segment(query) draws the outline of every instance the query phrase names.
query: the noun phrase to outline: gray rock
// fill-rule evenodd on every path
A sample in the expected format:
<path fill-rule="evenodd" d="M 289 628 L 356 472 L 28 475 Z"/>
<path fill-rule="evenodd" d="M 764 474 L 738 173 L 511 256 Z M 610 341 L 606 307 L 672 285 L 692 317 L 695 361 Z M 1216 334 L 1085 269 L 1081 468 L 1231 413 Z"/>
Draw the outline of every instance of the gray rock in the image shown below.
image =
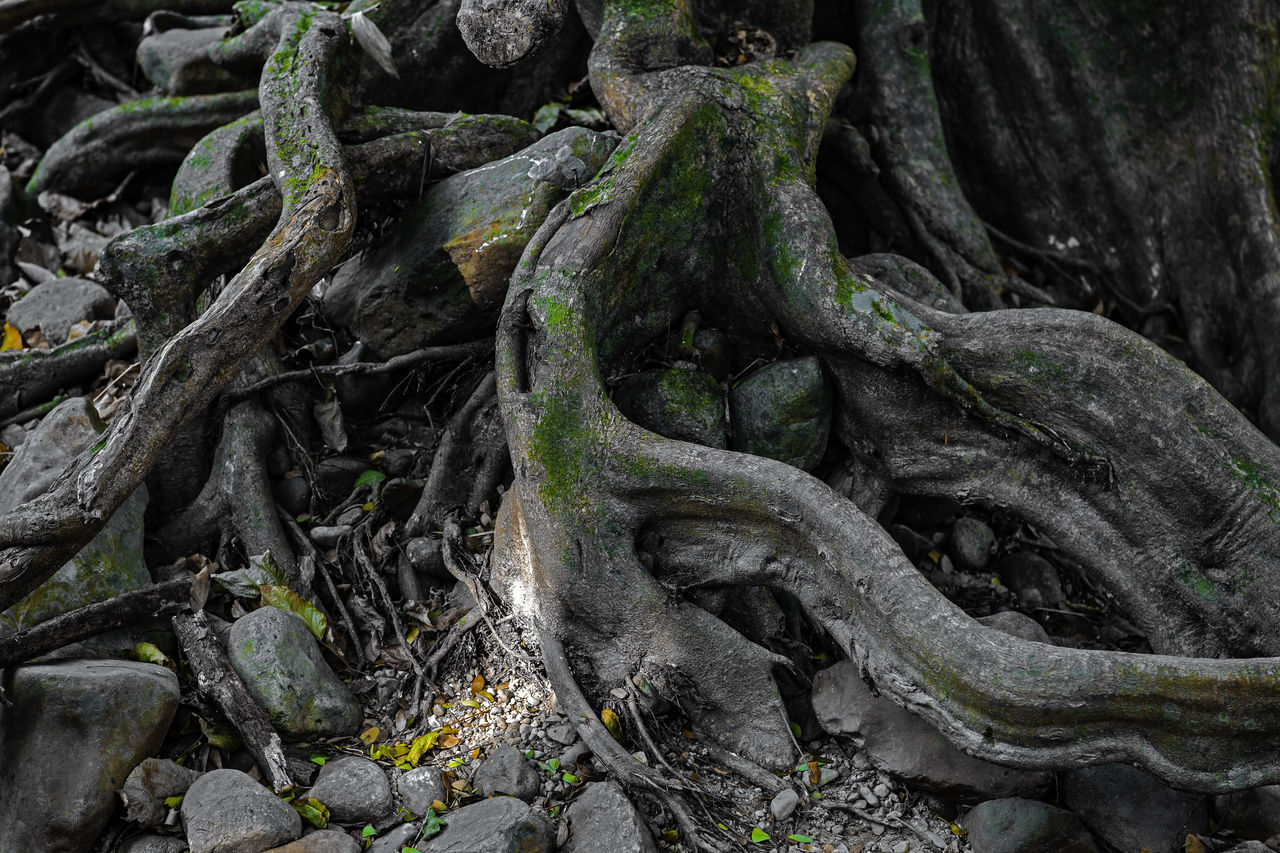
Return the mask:
<path fill-rule="evenodd" d="M 780 791 L 772 800 L 770 804 L 770 811 L 775 820 L 785 820 L 793 813 L 800 802 L 800 795 L 793 789 L 789 787 Z"/>
<path fill-rule="evenodd" d="M 574 743 L 578 738 L 577 728 L 570 721 L 565 720 L 548 726 L 547 733 L 549 738 L 562 746 L 568 746 Z"/>
<path fill-rule="evenodd" d="M 1275 847 L 1269 845 L 1257 840 L 1248 840 L 1222 851 L 1222 853 L 1274 853 Z M 1277 839 L 1270 839 L 1273 846 L 1277 841 Z"/>
<path fill-rule="evenodd" d="M 1030 617 L 1016 611 L 1003 611 L 976 619 L 980 624 L 998 630 L 1015 637 L 1030 641 L 1053 645 L 1052 638 L 1040 624 Z"/>
<path fill-rule="evenodd" d="M 615 138 L 580 128 L 570 128 L 547 136 L 514 155 L 444 179 L 411 205 L 380 247 L 337 270 L 322 303 L 325 315 L 386 358 L 487 328 L 503 300 L 509 279 L 528 241 L 567 189 L 529 175 L 531 168 L 540 161 L 554 160 L 556 152 L 567 146 L 590 176 L 600 169 L 617 142 Z"/>
<path fill-rule="evenodd" d="M 173 95 L 205 94 L 235 91 L 253 83 L 215 64 L 209 57 L 208 50 L 210 45 L 222 39 L 226 32 L 224 26 L 205 29 L 172 29 L 146 36 L 138 45 L 136 55 L 138 66 L 148 80 L 163 92 Z"/>
<path fill-rule="evenodd" d="M 1002 583 L 1016 594 L 1021 602 L 1029 607 L 1062 607 L 1066 599 L 1056 568 L 1045 559 L 1032 552 L 1018 551 L 1008 555 L 997 564 L 995 571 Z"/>
<path fill-rule="evenodd" d="M 719 330 L 698 329 L 694 337 L 694 345 L 699 367 L 719 381 L 727 378 L 732 372 L 733 351 L 730 337 Z"/>
<path fill-rule="evenodd" d="M 568 807 L 565 813 L 572 836 L 559 848 L 560 853 L 656 853 L 656 845 L 643 818 L 616 783 L 608 781 L 588 785 L 581 795 Z"/>
<path fill-rule="evenodd" d="M 160 827 L 169 813 L 169 807 L 163 802 L 166 798 L 184 795 L 194 781 L 201 774 L 168 760 L 149 758 L 142 761 L 129 775 L 119 792 L 124 808 L 124 818 L 150 828 Z"/>
<path fill-rule="evenodd" d="M 676 369 L 658 369 L 627 376 L 615 391 L 614 400 L 620 411 L 629 419 L 643 427 L 666 437 L 718 448 L 727 447 L 724 395 L 719 383 L 708 373 L 696 370 Z"/>
<path fill-rule="evenodd" d="M 105 427 L 88 398 L 78 397 L 65 400 L 46 415 L 36 428 L 30 432 L 13 458 L 0 474 L 0 513 L 5 513 L 17 506 L 45 492 L 77 454 L 94 442 Z"/>
<path fill-rule="evenodd" d="M 183 853 L 189 849 L 187 843 L 183 838 L 147 834 L 135 837 L 124 842 L 117 848 L 122 853 Z"/>
<path fill-rule="evenodd" d="M 15 450 L 25 442 L 27 437 L 27 431 L 19 424 L 14 423 L 0 429 L 0 443 L 4 444 L 11 450 Z"/>
<path fill-rule="evenodd" d="M 541 787 L 541 780 L 537 771 L 524 755 L 508 744 L 503 744 L 494 749 L 476 772 L 472 781 L 473 786 L 477 792 L 487 796 L 505 794 L 530 803 L 537 795 Z"/>
<path fill-rule="evenodd" d="M 910 561 L 914 562 L 928 555 L 934 548 L 932 541 L 903 524 L 892 524 L 886 529 Z"/>
<path fill-rule="evenodd" d="M 973 853 L 1024 853 L 1029 850 L 1038 853 L 1097 853 L 1098 849 L 1091 836 L 1077 816 L 1068 811 L 1039 801 L 1017 798 L 1005 798 L 981 803 L 969 812 L 963 821 Z"/>
<path fill-rule="evenodd" d="M 311 833 L 298 840 L 282 846 L 273 848 L 264 853 L 359 853 L 362 849 L 360 843 L 346 833 L 336 829 L 327 829 Z"/>
<path fill-rule="evenodd" d="M 328 761 L 321 770 L 308 795 L 328 806 L 332 821 L 342 824 L 372 822 L 390 813 L 392 809 L 392 797 L 390 785 L 383 770 L 371 760 L 358 756 L 345 756 Z"/>
<path fill-rule="evenodd" d="M 239 853 L 251 850 L 264 850 L 293 841 L 301 835 L 302 825 L 299 813 L 245 773 L 230 768 L 207 772 L 190 787 L 182 803 L 181 814 L 191 853 Z"/>
<path fill-rule="evenodd" d="M 404 823 L 388 831 L 376 838 L 370 847 L 367 853 L 400 853 L 402 847 L 413 843 L 419 834 L 419 827 L 413 823 Z"/>
<path fill-rule="evenodd" d="M 178 705 L 179 689 L 175 674 L 162 667 L 138 662 L 85 660 L 17 667 L 0 673 L 0 682 L 13 706 L 0 708 L 0 760 L 4 781 L 0 786 L 0 851 L 89 851 L 116 805 L 116 792 L 141 760 L 158 751 Z"/>
<path fill-rule="evenodd" d="M 810 470 L 818 464 L 825 453 L 832 419 L 832 396 L 817 358 L 808 358 L 775 362 L 756 371 L 736 385 L 729 394 L 733 449 L 782 461 L 805 470 Z"/>
<path fill-rule="evenodd" d="M 398 376 L 388 373 L 380 374 L 339 376 L 334 379 L 334 388 L 345 415 L 356 419 L 372 417 L 378 413 L 399 380 Z M 358 341 L 335 361 L 340 365 L 380 361 L 364 342 Z"/>
<path fill-rule="evenodd" d="M 272 484 L 273 494 L 282 507 L 292 516 L 296 517 L 308 512 L 310 505 L 310 487 L 305 477 L 287 477 Z"/>
<path fill-rule="evenodd" d="M 423 853 L 528 853 L 549 853 L 554 849 L 555 832 L 551 822 L 544 813 L 515 798 L 509 797 L 495 797 L 462 808 L 445 816 L 448 825 L 440 834 L 415 846 Z"/>
<path fill-rule="evenodd" d="M 337 736 L 354 734 L 362 720 L 361 708 L 346 686 L 323 659 L 319 645 L 300 618 L 273 607 L 263 607 L 244 616 L 235 622 L 229 634 L 228 657 L 233 667 L 281 733 L 289 737 Z"/>
<path fill-rule="evenodd" d="M 952 555 L 960 566 L 971 569 L 983 569 L 989 564 L 992 548 L 995 542 L 995 536 L 990 527 L 979 519 L 963 516 L 956 519 L 952 526 L 950 547 Z"/>
<path fill-rule="evenodd" d="M 873 764 L 916 788 L 936 792 L 951 798 L 970 801 L 994 798 L 1036 794 L 1048 788 L 1053 776 L 1049 772 L 1018 770 L 1001 766 L 972 757 L 952 745 L 929 724 L 882 696 L 874 696 L 861 679 L 856 663 L 846 660 L 816 674 L 812 696 L 813 708 L 823 729 L 834 735 L 848 735 L 861 745 Z"/>
<path fill-rule="evenodd" d="M 1214 816 L 1220 828 L 1234 832 L 1237 837 L 1244 839 L 1264 841 L 1280 833 L 1280 785 L 1268 785 L 1247 790 L 1216 796 L 1214 800 Z"/>
<path fill-rule="evenodd" d="M 40 327 L 51 346 L 57 346 L 67 341 L 70 327 L 79 321 L 108 320 L 114 316 L 115 300 L 105 288 L 93 282 L 81 278 L 67 277 L 39 284 L 8 309 L 6 321 L 23 332 Z"/>
<path fill-rule="evenodd" d="M 1181 849 L 1186 836 L 1191 833 L 1207 833 L 1209 802 L 1205 796 L 1175 791 L 1147 772 L 1125 764 L 1114 763 L 1067 771 L 1061 775 L 1062 804 L 1075 813 L 1100 841 L 1123 850 L 1149 849 L 1155 853 L 1173 853 Z"/>
<path fill-rule="evenodd" d="M 341 456 L 332 456 L 321 460 L 316 466 L 314 485 L 321 495 L 333 499 L 341 499 L 350 494 L 356 481 L 363 472 L 373 467 L 369 461 L 355 457 Z"/>
<path fill-rule="evenodd" d="M 399 805 L 415 816 L 424 816 L 434 801 L 444 802 L 446 797 L 446 789 L 442 781 L 439 769 L 431 766 L 421 766 L 404 773 L 399 777 L 396 784 Z"/>

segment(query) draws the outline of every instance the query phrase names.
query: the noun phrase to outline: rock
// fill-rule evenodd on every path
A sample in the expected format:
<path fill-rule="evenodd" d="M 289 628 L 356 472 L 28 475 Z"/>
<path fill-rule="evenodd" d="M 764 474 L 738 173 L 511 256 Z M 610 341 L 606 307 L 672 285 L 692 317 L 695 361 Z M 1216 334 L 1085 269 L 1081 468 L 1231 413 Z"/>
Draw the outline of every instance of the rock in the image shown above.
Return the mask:
<path fill-rule="evenodd" d="M 547 736 L 556 743 L 562 746 L 568 746 L 575 742 L 578 738 L 577 728 L 567 720 L 562 721 L 549 725 L 547 729 Z"/>
<path fill-rule="evenodd" d="M 136 55 L 138 66 L 148 80 L 165 93 L 175 95 L 207 94 L 236 91 L 253 85 L 252 81 L 246 80 L 217 65 L 209 57 L 208 48 L 227 34 L 225 26 L 201 29 L 172 29 L 147 36 L 138 44 Z"/>
<path fill-rule="evenodd" d="M 372 822 L 390 813 L 392 809 L 392 797 L 390 785 L 383 770 L 371 760 L 358 756 L 345 756 L 328 761 L 321 770 L 309 793 L 329 808 L 332 821 L 343 824 Z"/>
<path fill-rule="evenodd" d="M 1066 810 L 1038 801 L 1019 798 L 1005 798 L 981 803 L 969 812 L 962 824 L 968 832 L 968 840 L 975 853 L 1023 853 L 1030 850 L 1039 853 L 1097 853 L 1098 849 L 1091 836 L 1077 816 Z"/>
<path fill-rule="evenodd" d="M 1048 772 L 1020 770 L 1004 767 L 972 757 L 952 745 L 929 724 L 882 696 L 874 696 L 861 679 L 856 663 L 845 660 L 816 674 L 812 696 L 813 708 L 823 728 L 830 734 L 850 736 L 861 745 L 873 764 L 916 788 L 936 792 L 953 799 L 976 800 L 1035 794 L 1048 788 L 1053 776 Z"/>
<path fill-rule="evenodd" d="M 96 283 L 81 278 L 67 277 L 39 284 L 7 310 L 6 321 L 24 333 L 39 326 L 50 344 L 55 347 L 67 341 L 70 327 L 79 321 L 108 320 L 114 316 L 115 301 L 108 291 Z"/>
<path fill-rule="evenodd" d="M 276 728 L 285 736 L 297 738 L 354 734 L 363 720 L 360 705 L 322 657 L 319 645 L 300 618 L 269 605 L 247 614 L 235 622 L 229 634 L 228 656 L 232 666 L 244 681 L 250 692 L 271 718 Z"/>
<path fill-rule="evenodd" d="M 435 801 L 445 802 L 447 792 L 441 778 L 439 769 L 431 766 L 421 766 L 404 773 L 396 781 L 399 806 L 407 810 L 414 816 L 424 816 Z"/>
<path fill-rule="evenodd" d="M 298 840 L 282 846 L 273 848 L 265 853 L 359 853 L 362 849 L 361 844 L 346 833 L 336 829 L 327 829 L 311 833 Z"/>
<path fill-rule="evenodd" d="M 1053 641 L 1049 634 L 1040 624 L 1030 617 L 1016 611 L 1002 611 L 984 617 L 980 617 L 976 620 L 983 625 L 1025 640 L 1053 645 Z"/>
<path fill-rule="evenodd" d="M 657 848 L 644 819 L 614 781 L 591 783 L 566 810 L 566 817 L 572 835 L 559 849 L 561 853 L 656 853 Z"/>
<path fill-rule="evenodd" d="M 732 372 L 733 360 L 733 350 L 730 338 L 724 332 L 708 329 L 698 329 L 694 337 L 694 346 L 700 368 L 718 381 L 726 379 Z"/>
<path fill-rule="evenodd" d="M 163 802 L 166 798 L 184 795 L 192 783 L 201 774 L 168 760 L 146 758 L 130 773 L 119 792 L 124 808 L 125 819 L 152 828 L 161 826 L 169 812 L 169 807 Z"/>
<path fill-rule="evenodd" d="M 183 853 L 189 849 L 187 843 L 183 838 L 147 834 L 135 837 L 123 843 L 116 849 L 123 853 Z"/>
<path fill-rule="evenodd" d="M 832 397 L 817 358 L 808 358 L 775 362 L 756 371 L 736 385 L 729 394 L 733 449 L 783 461 L 805 470 L 813 469 L 825 454 L 832 417 Z"/>
<path fill-rule="evenodd" d="M 996 566 L 995 573 L 1004 585 L 1014 592 L 1022 603 L 1029 607 L 1060 607 L 1067 601 L 1056 568 L 1045 559 L 1034 553 L 1026 551 L 1017 551 L 1006 556 Z"/>
<path fill-rule="evenodd" d="M 293 841 L 301 835 L 302 825 L 299 813 L 245 773 L 230 768 L 207 772 L 192 784 L 182 803 L 181 814 L 191 853 L 238 853 L 250 850 L 264 850 Z"/>
<path fill-rule="evenodd" d="M 1175 791 L 1145 771 L 1125 764 L 1113 763 L 1063 772 L 1061 779 L 1062 804 L 1077 814 L 1085 825 L 1104 843 L 1123 850 L 1149 849 L 1155 853 L 1176 853 L 1189 833 L 1207 833 L 1209 801 L 1204 796 Z"/>
<path fill-rule="evenodd" d="M 346 416 L 358 420 L 376 416 L 399 380 L 399 375 L 390 373 L 338 376 L 334 381 L 334 387 L 339 401 Z M 354 364 L 366 362 L 376 363 L 380 361 L 365 343 L 358 341 L 335 361 L 338 365 Z"/>
<path fill-rule="evenodd" d="M 421 853 L 540 853 L 550 853 L 554 848 L 555 832 L 551 822 L 544 813 L 515 798 L 509 797 L 495 797 L 462 808 L 446 816 L 447 826 L 439 835 L 416 845 Z"/>
<path fill-rule="evenodd" d="M 419 834 L 419 827 L 412 823 L 404 823 L 388 831 L 376 838 L 367 853 L 401 853 L 402 847 L 413 843 Z"/>
<path fill-rule="evenodd" d="M 1222 853 L 1274 853 L 1275 847 L 1256 840 L 1248 840 L 1222 851 Z M 1276 842 L 1278 839 L 1271 839 L 1271 842 Z"/>
<path fill-rule="evenodd" d="M 657 369 L 634 374 L 625 378 L 614 393 L 614 402 L 626 417 L 643 427 L 666 437 L 718 448 L 727 448 L 724 395 L 719 383 L 708 373 L 696 370 L 676 369 Z"/>
<path fill-rule="evenodd" d="M 913 562 L 927 556 L 930 552 L 934 550 L 934 546 L 931 540 L 919 534 L 906 525 L 898 524 L 892 524 L 886 529 L 891 536 L 903 551 L 906 556 Z"/>
<path fill-rule="evenodd" d="M 571 155 L 583 163 L 587 178 L 599 170 L 617 143 L 616 138 L 578 127 L 551 134 L 521 151 L 481 167 L 446 178 L 406 208 L 404 215 L 380 246 L 337 270 L 323 300 L 323 312 L 332 322 L 347 329 L 384 359 L 448 340 L 459 340 L 488 328 L 505 295 L 508 282 L 524 248 L 553 205 L 566 194 L 566 188 L 530 175 L 532 168 L 553 159 L 559 150 L 568 146 Z"/>
<path fill-rule="evenodd" d="M 472 781 L 473 786 L 477 792 L 489 796 L 505 794 L 530 803 L 537 795 L 541 787 L 541 779 L 536 769 L 522 754 L 509 744 L 503 744 L 494 749 L 476 772 Z"/>
<path fill-rule="evenodd" d="M 1220 829 L 1233 831 L 1238 838 L 1264 841 L 1280 833 L 1280 785 L 1268 785 L 1214 797 L 1214 815 Z"/>
<path fill-rule="evenodd" d="M 305 477 L 299 476 L 284 478 L 273 483 L 272 490 L 277 501 L 291 516 L 295 517 L 308 513 L 310 506 L 310 487 Z"/>
<path fill-rule="evenodd" d="M 800 802 L 800 795 L 793 789 L 788 787 L 779 792 L 772 800 L 770 804 L 770 811 L 774 819 L 780 821 L 787 819 L 793 813 Z"/>
<path fill-rule="evenodd" d="M 992 547 L 995 543 L 995 536 L 990 527 L 978 519 L 966 516 L 955 519 L 952 527 L 950 547 L 952 555 L 961 567 L 978 570 L 985 568 L 990 561 Z"/>
<path fill-rule="evenodd" d="M 140 761 L 159 750 L 179 702 L 177 676 L 163 667 L 138 662 L 83 660 L 24 666 L 0 671 L 0 683 L 13 707 L 0 707 L 0 762 L 4 780 L 0 787 L 0 851 L 89 851 L 115 807 L 117 792 Z"/>
<path fill-rule="evenodd" d="M 425 482 L 419 479 L 397 477 L 386 480 L 383 484 L 378 495 L 378 502 L 382 510 L 394 517 L 403 521 L 409 518 L 424 490 Z"/>
<path fill-rule="evenodd" d="M 316 466 L 314 484 L 321 496 L 331 500 L 343 499 L 349 495 L 360 475 L 374 466 L 369 461 L 355 457 L 341 456 L 332 456 L 321 460 Z"/>
<path fill-rule="evenodd" d="M 88 398 L 77 397 L 63 401 L 45 416 L 36 428 L 27 434 L 18 452 L 0 474 L 0 513 L 5 513 L 17 506 L 45 492 L 77 454 L 94 442 L 105 427 Z"/>

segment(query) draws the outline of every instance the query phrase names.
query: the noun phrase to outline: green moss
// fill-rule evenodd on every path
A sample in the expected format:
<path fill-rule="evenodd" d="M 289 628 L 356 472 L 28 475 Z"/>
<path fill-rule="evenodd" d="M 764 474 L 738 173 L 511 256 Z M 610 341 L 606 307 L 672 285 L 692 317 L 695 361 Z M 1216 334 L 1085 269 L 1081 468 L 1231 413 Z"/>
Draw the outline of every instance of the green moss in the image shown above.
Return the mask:
<path fill-rule="evenodd" d="M 1017 350 L 1008 357 L 1008 364 L 1023 373 L 1033 382 L 1047 382 L 1064 383 L 1068 378 L 1066 368 L 1061 364 L 1050 360 L 1038 353 L 1030 350 Z"/>
<path fill-rule="evenodd" d="M 1249 492 L 1267 508 L 1267 514 L 1272 523 L 1280 527 L 1280 493 L 1270 481 L 1270 470 L 1265 466 L 1261 466 L 1243 458 L 1232 458 L 1229 467 L 1230 474 Z"/>

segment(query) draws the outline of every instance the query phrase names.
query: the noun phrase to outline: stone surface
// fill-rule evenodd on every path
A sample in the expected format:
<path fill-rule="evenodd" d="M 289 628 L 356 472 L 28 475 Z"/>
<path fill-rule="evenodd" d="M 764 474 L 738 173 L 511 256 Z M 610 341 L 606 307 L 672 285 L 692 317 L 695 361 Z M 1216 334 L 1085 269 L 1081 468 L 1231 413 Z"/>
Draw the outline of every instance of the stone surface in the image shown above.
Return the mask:
<path fill-rule="evenodd" d="M 642 816 L 614 781 L 591 783 L 565 812 L 571 833 L 569 840 L 558 849 L 563 853 L 656 853 L 656 845 Z"/>
<path fill-rule="evenodd" d="M 539 853 L 549 853 L 555 846 L 555 832 L 550 821 L 544 813 L 513 797 L 495 797 L 462 808 L 445 816 L 448 825 L 439 835 L 417 845 L 420 853 Z"/>
<path fill-rule="evenodd" d="M 960 566 L 971 569 L 983 569 L 989 564 L 995 539 L 994 533 L 988 525 L 978 519 L 966 516 L 956 518 L 952 528 L 950 547 L 952 555 Z"/>
<path fill-rule="evenodd" d="M 130 773 L 119 792 L 126 819 L 153 828 L 160 826 L 168 815 L 169 807 L 163 802 L 166 798 L 184 795 L 199 774 L 168 759 L 146 758 Z"/>
<path fill-rule="evenodd" d="M 1063 809 L 1038 801 L 1019 798 L 1006 798 L 984 802 L 972 809 L 962 822 L 974 853 L 1025 853 L 1032 850 L 1038 853 L 1097 853 L 1098 849 L 1090 834 L 1076 815 Z"/>
<path fill-rule="evenodd" d="M 282 846 L 272 848 L 265 853 L 359 853 L 362 849 L 360 843 L 346 833 L 336 829 L 326 829 L 311 833 L 298 840 Z"/>
<path fill-rule="evenodd" d="M 302 823 L 299 813 L 245 773 L 235 769 L 222 769 L 207 772 L 191 786 L 183 800 L 181 814 L 191 853 L 239 853 L 250 850 L 261 851 L 293 841 L 301 835 Z"/>
<path fill-rule="evenodd" d="M 1214 797 L 1214 816 L 1221 829 L 1232 830 L 1238 838 L 1263 841 L 1280 833 L 1280 785 L 1269 785 Z"/>
<path fill-rule="evenodd" d="M 1052 639 L 1045 629 L 1031 617 L 1016 611 L 1003 611 L 976 619 L 980 624 L 1003 632 L 1012 636 L 1031 641 L 1053 645 Z"/>
<path fill-rule="evenodd" d="M 431 766 L 420 766 L 402 774 L 396 781 L 399 806 L 406 809 L 416 817 L 424 816 L 434 801 L 445 802 L 446 790 L 441 778 L 439 769 Z"/>
<path fill-rule="evenodd" d="M 160 666 L 128 661 L 84 661 L 32 665 L 0 671 L 0 683 L 13 707 L 0 707 L 0 766 L 4 780 L 0 787 L 0 851 L 89 851 L 116 805 L 116 793 L 139 762 L 158 751 L 179 702 L 179 685 L 173 673 Z"/>
<path fill-rule="evenodd" d="M 860 743 L 873 763 L 913 787 L 968 801 L 1035 794 L 1048 788 L 1053 776 L 1048 772 L 1019 770 L 996 765 L 970 756 L 953 746 L 929 724 L 882 696 L 874 696 L 862 680 L 855 663 L 846 660 L 816 674 L 812 696 L 813 708 L 823 728 L 830 734 L 849 736 Z"/>
<path fill-rule="evenodd" d="M 91 445 L 105 427 L 88 398 L 76 397 L 64 401 L 47 414 L 35 429 L 28 433 L 17 453 L 0 474 L 0 513 L 4 513 L 44 492 L 79 452 Z"/>
<path fill-rule="evenodd" d="M 465 339 L 488 328 L 505 295 L 507 283 L 526 244 L 556 202 L 574 187 L 546 181 L 537 167 L 554 162 L 562 147 L 583 164 L 586 180 L 599 170 L 616 144 L 616 138 L 581 128 L 571 128 L 549 135 L 518 153 L 441 181 L 406 209 L 403 217 L 380 246 L 338 269 L 323 301 L 323 313 L 385 358 L 448 340 Z"/>
<path fill-rule="evenodd" d="M 1022 603 L 1029 607 L 1062 607 L 1066 599 L 1056 568 L 1045 559 L 1032 552 L 1019 551 L 1010 554 L 999 561 L 995 568 L 995 573 L 1004 585 L 1014 592 Z"/>
<path fill-rule="evenodd" d="M 208 47 L 226 35 L 226 27 L 201 29 L 172 29 L 147 36 L 139 43 L 136 54 L 138 65 L 148 80 L 165 93 L 176 95 L 205 94 L 234 91 L 252 86 L 252 82 L 238 76 L 213 63 L 208 54 Z"/>
<path fill-rule="evenodd" d="M 104 287 L 86 279 L 67 277 L 43 283 L 34 288 L 7 310 L 6 321 L 24 333 L 39 326 L 50 345 L 57 346 L 67 341 L 70 327 L 79 321 L 106 320 L 113 319 L 116 301 Z"/>
<path fill-rule="evenodd" d="M 733 387 L 729 395 L 733 449 L 783 461 L 808 471 L 820 462 L 825 452 L 832 420 L 832 396 L 817 358 L 808 358 L 775 362 L 756 371 Z"/>
<path fill-rule="evenodd" d="M 376 838 L 369 848 L 368 853 L 400 853 L 403 846 L 413 843 L 419 834 L 419 826 L 413 823 L 405 823 L 388 830 Z"/>
<path fill-rule="evenodd" d="M 393 809 L 390 785 L 383 770 L 371 760 L 357 756 L 343 756 L 328 761 L 320 771 L 308 795 L 318 800 L 329 808 L 332 822 L 344 824 L 371 822 L 388 814 Z"/>
<path fill-rule="evenodd" d="M 708 372 L 682 369 L 657 369 L 634 374 L 625 378 L 615 391 L 614 401 L 624 416 L 643 427 L 666 437 L 718 448 L 727 447 L 724 393 L 719 384 Z"/>
<path fill-rule="evenodd" d="M 770 811 L 775 820 L 785 820 L 793 813 L 800 802 L 800 795 L 793 789 L 789 787 L 779 792 L 772 800 L 770 804 Z"/>
<path fill-rule="evenodd" d="M 147 834 L 135 837 L 124 842 L 117 848 L 122 853 L 183 853 L 189 849 L 185 840 L 177 837 Z"/>
<path fill-rule="evenodd" d="M 489 796 L 505 794 L 530 803 L 540 792 L 541 780 L 537 771 L 524 755 L 508 744 L 503 744 L 494 749 L 476 772 L 472 781 L 474 789 L 479 793 Z"/>
<path fill-rule="evenodd" d="M 353 735 L 362 721 L 360 706 L 347 688 L 323 659 L 319 645 L 300 618 L 274 607 L 264 607 L 242 617 L 234 623 L 228 637 L 228 656 L 231 664 L 283 736 L 298 737 Z"/>
<path fill-rule="evenodd" d="M 336 500 L 344 498 L 353 490 L 356 481 L 362 473 L 374 467 L 368 460 L 346 456 L 332 456 L 321 460 L 316 466 L 314 484 L 321 497 Z"/>
<path fill-rule="evenodd" d="M 1149 849 L 1155 853 L 1174 853 L 1180 849 L 1188 833 L 1208 833 L 1209 801 L 1205 796 L 1175 791 L 1150 774 L 1129 765 L 1114 763 L 1063 772 L 1060 777 L 1062 801 L 1065 807 L 1076 813 L 1098 840 L 1123 850 Z"/>

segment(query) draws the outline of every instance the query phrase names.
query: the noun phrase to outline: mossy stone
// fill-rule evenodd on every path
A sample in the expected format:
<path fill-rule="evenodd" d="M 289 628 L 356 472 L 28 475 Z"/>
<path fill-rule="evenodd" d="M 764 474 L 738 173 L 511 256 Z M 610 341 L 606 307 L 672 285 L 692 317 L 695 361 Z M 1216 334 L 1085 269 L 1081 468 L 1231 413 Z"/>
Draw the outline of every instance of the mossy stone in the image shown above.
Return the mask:
<path fill-rule="evenodd" d="M 643 427 L 666 437 L 718 448 L 726 447 L 724 397 L 721 387 L 710 374 L 695 370 L 681 369 L 658 369 L 635 374 L 622 381 L 614 396 L 615 403 L 626 417 Z"/>
<path fill-rule="evenodd" d="M 826 450 L 832 419 L 832 396 L 817 358 L 805 358 L 775 362 L 756 371 L 735 386 L 729 394 L 733 449 L 782 461 L 804 470 L 812 470 L 822 459 Z"/>

